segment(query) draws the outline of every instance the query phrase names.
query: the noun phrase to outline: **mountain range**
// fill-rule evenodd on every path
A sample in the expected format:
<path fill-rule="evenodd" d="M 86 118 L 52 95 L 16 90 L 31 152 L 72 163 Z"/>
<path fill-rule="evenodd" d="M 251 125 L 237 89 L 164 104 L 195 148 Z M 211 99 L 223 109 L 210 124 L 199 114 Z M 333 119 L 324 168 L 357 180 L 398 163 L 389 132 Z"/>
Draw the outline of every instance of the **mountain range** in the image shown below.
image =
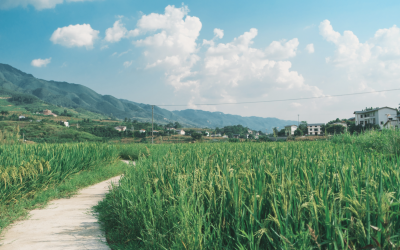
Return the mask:
<path fill-rule="evenodd" d="M 39 79 L 30 74 L 21 71 L 9 65 L 0 63 L 0 88 L 4 90 L 11 90 L 14 92 L 28 94 L 35 96 L 43 101 L 51 104 L 75 109 L 82 108 L 92 112 L 99 113 L 104 115 L 121 119 L 127 118 L 136 119 L 142 121 L 150 121 L 152 116 L 151 105 L 133 102 L 128 100 L 120 99 L 114 97 L 110 95 L 101 95 L 89 88 L 82 85 L 64 82 L 50 81 Z M 281 120 L 276 118 L 248 117 L 244 117 L 236 115 L 225 114 L 221 112 L 212 112 L 190 109 L 178 111 L 171 111 L 154 106 L 154 118 L 155 122 L 163 124 L 176 121 L 187 127 L 206 127 L 213 128 L 239 124 L 252 129 L 264 131 L 268 128 L 271 133 L 273 127 L 278 127 L 283 128 L 283 126 L 296 123 L 296 121 Z"/>

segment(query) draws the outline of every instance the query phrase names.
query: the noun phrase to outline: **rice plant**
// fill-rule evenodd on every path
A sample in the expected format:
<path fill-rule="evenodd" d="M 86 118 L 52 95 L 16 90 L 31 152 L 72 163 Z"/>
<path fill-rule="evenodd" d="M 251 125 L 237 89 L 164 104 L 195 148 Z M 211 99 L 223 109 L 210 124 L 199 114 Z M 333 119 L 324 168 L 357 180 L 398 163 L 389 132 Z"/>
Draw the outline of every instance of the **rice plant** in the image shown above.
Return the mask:
<path fill-rule="evenodd" d="M 141 158 L 134 168 L 121 179 L 119 187 L 115 187 L 96 208 L 107 232 L 108 241 L 114 249 L 386 249 L 400 249 L 400 168 L 400 158 L 395 154 L 388 155 L 369 153 L 354 144 L 333 143 L 329 141 L 317 142 L 206 144 L 188 145 L 157 145 L 149 148 L 146 158 Z"/>

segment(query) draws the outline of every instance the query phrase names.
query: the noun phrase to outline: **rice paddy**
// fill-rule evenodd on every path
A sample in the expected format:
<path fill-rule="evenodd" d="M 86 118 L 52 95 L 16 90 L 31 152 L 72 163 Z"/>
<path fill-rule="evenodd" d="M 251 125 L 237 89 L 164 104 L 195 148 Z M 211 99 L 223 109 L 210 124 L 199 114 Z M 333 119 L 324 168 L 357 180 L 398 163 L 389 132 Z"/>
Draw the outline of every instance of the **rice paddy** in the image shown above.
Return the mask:
<path fill-rule="evenodd" d="M 155 145 L 145 152 L 146 156 L 140 159 L 134 169 L 129 170 L 121 180 L 119 187 L 114 188 L 96 208 L 107 233 L 107 240 L 113 249 L 400 249 L 400 219 L 400 157 L 396 154 L 383 154 L 378 151 L 366 151 L 356 143 L 339 142 L 334 143 L 330 141 L 274 143 L 243 143 Z"/>
<path fill-rule="evenodd" d="M 124 172 L 127 167 L 123 164 L 117 164 L 120 149 L 116 146 L 104 144 L 91 144 L 87 143 L 73 144 L 42 144 L 28 145 L 19 143 L 14 140 L 8 140 L 7 144 L 0 145 L 0 231 L 12 222 L 27 214 L 27 211 L 43 204 L 52 199 L 63 197 L 72 193 L 82 187 L 93 184 L 120 174 Z M 11 135 L 7 138 L 13 138 Z"/>

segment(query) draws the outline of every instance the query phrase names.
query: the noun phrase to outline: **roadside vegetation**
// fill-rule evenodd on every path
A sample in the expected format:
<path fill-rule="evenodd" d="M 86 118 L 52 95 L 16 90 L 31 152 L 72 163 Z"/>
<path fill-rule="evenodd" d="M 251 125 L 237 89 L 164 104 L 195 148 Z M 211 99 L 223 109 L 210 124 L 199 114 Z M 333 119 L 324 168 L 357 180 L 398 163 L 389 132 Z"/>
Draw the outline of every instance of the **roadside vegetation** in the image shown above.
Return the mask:
<path fill-rule="evenodd" d="M 127 169 L 129 165 L 119 162 L 120 158 L 135 160 L 140 156 L 140 148 L 132 148 L 126 149 L 117 145 L 86 143 L 64 144 L 38 144 L 30 145 L 21 142 L 18 131 L 12 132 L 0 131 L 0 232 L 8 225 L 14 221 L 26 215 L 29 210 L 42 206 L 50 200 L 71 195 L 80 188 L 91 185 L 121 174 Z"/>
<path fill-rule="evenodd" d="M 121 180 L 119 187 L 114 187 L 104 200 L 96 207 L 107 234 L 107 239 L 112 249 L 400 249 L 400 202 L 400 161 L 393 137 L 399 138 L 399 131 L 372 132 L 364 134 L 336 136 L 330 141 L 267 143 L 244 143 L 155 145 L 150 147 L 146 157 L 140 158 L 134 169 L 130 169 Z M 370 140 L 380 141 L 393 146 L 389 154 L 383 146 L 370 147 Z"/>

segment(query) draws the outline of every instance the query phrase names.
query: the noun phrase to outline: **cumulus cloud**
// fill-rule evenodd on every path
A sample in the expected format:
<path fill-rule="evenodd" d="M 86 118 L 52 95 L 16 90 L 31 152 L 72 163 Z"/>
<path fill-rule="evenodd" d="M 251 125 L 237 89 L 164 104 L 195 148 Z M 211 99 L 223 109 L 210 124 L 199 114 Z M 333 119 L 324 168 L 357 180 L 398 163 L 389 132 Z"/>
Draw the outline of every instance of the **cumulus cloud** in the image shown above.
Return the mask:
<path fill-rule="evenodd" d="M 320 33 L 324 39 L 335 44 L 337 46 L 337 50 L 335 52 L 335 57 L 333 61 L 337 66 L 348 67 L 346 66 L 367 62 L 371 57 L 371 49 L 374 45 L 367 42 L 368 43 L 361 43 L 356 35 L 351 31 L 344 31 L 343 35 L 336 31 L 334 31 L 332 26 L 329 20 L 324 20 L 319 26 Z"/>
<path fill-rule="evenodd" d="M 194 75 L 191 71 L 192 66 L 199 60 L 199 56 L 195 53 L 199 50 L 196 41 L 199 35 L 202 25 L 199 18 L 188 15 L 189 10 L 186 5 L 179 8 L 172 6 L 166 6 L 164 14 L 152 13 L 148 15 L 143 15 L 138 22 L 135 32 L 142 34 L 150 34 L 142 39 L 136 40 L 132 43 L 137 47 L 141 47 L 145 49 L 144 54 L 147 64 L 146 68 L 161 67 L 165 70 L 169 83 L 179 89 L 182 85 L 191 85 L 196 83 L 192 81 L 181 81 L 181 79 Z"/>
<path fill-rule="evenodd" d="M 343 73 L 347 75 L 347 80 L 351 85 L 363 90 L 372 90 L 372 89 L 398 86 L 400 82 L 400 29 L 395 25 L 390 28 L 379 29 L 375 32 L 374 36 L 364 42 L 360 42 L 357 36 L 351 31 L 345 31 L 341 34 L 334 30 L 329 20 L 325 20 L 319 24 L 320 33 L 324 39 L 335 44 L 336 48 L 333 56 L 326 59 L 326 62 L 333 65 L 337 68 L 343 70 Z"/>
<path fill-rule="evenodd" d="M 114 24 L 112 28 L 108 28 L 106 31 L 106 35 L 105 40 L 109 42 L 119 42 L 122 38 L 126 36 L 127 30 L 123 25 L 120 20 L 117 20 Z"/>
<path fill-rule="evenodd" d="M 48 63 L 49 64 L 51 61 L 51 56 L 50 58 L 44 59 L 36 59 L 32 60 L 31 65 L 35 67 L 46 67 Z"/>
<path fill-rule="evenodd" d="M 217 39 L 224 38 L 224 30 L 214 28 L 214 37 L 210 40 L 203 40 L 203 45 L 206 50 L 204 54 L 199 52 L 200 47 L 197 41 L 202 25 L 199 18 L 189 15 L 189 9 L 185 6 L 178 8 L 171 6 L 167 6 L 163 14 L 152 13 L 148 15 L 143 15 L 137 23 L 136 31 L 146 37 L 133 41 L 134 46 L 142 48 L 147 70 L 161 70 L 165 74 L 167 83 L 173 86 L 175 91 L 190 97 L 188 107 L 197 108 L 207 108 L 202 106 L 197 107 L 195 103 L 211 101 L 234 103 L 237 99 L 263 97 L 272 91 L 291 90 L 297 92 L 302 91 L 311 95 L 319 95 L 323 92 L 318 88 L 305 83 L 303 76 L 295 71 L 291 70 L 292 64 L 287 59 L 295 57 L 299 43 L 297 37 L 290 40 L 275 41 L 263 49 L 257 49 L 253 47 L 254 39 L 258 34 L 258 30 L 253 28 L 227 43 L 218 43 Z M 208 107 L 207 110 L 212 110 L 216 107 Z"/>
<path fill-rule="evenodd" d="M 70 25 L 65 27 L 59 28 L 54 31 L 50 39 L 54 44 L 59 44 L 66 47 L 86 47 L 86 49 L 92 49 L 94 42 L 98 37 L 99 31 L 95 30 L 91 28 L 90 24 L 79 24 L 75 25 Z"/>
<path fill-rule="evenodd" d="M 65 1 L 63 0 L 1 0 L 0 3 L 0 9 L 7 9 L 14 8 L 19 6 L 26 7 L 29 5 L 33 6 L 34 8 L 38 10 L 49 9 L 54 8 L 57 4 L 61 4 Z M 77 2 L 92 1 L 94 0 L 66 0 L 66 2 Z"/>
<path fill-rule="evenodd" d="M 105 40 L 108 42 L 114 43 L 115 42 L 119 42 L 122 38 L 126 38 L 133 37 L 139 35 L 139 30 L 137 29 L 128 31 L 125 27 L 121 20 L 122 17 L 120 17 L 120 19 L 115 22 L 113 26 L 113 27 L 107 29 L 106 31 L 106 35 Z"/>
<path fill-rule="evenodd" d="M 316 95 L 321 94 L 321 91 L 316 87 L 305 84 L 304 79 L 298 72 L 290 70 L 292 65 L 290 61 L 271 60 L 271 56 L 283 58 L 294 56 L 298 43 L 297 39 L 293 39 L 283 44 L 279 42 L 271 44 L 279 44 L 282 46 L 269 46 L 264 50 L 252 48 L 253 40 L 257 35 L 258 30 L 253 28 L 229 43 L 220 43 L 214 46 L 210 46 L 207 51 L 204 60 L 204 69 L 202 73 L 205 77 L 203 84 L 209 83 L 209 88 L 213 88 L 217 83 L 230 93 L 240 93 L 243 95 L 256 95 L 260 96 L 265 94 L 272 89 L 293 89 L 309 91 Z M 276 47 L 275 52 L 270 48 Z M 250 89 L 257 89 L 256 93 Z"/>
<path fill-rule="evenodd" d="M 311 42 L 311 44 L 306 45 L 305 50 L 309 53 L 311 54 L 314 53 L 315 49 L 314 51 L 314 46 Z"/>
<path fill-rule="evenodd" d="M 297 48 L 299 44 L 298 38 L 294 38 L 286 42 L 284 41 L 273 41 L 265 50 L 266 55 L 270 58 L 277 60 L 281 60 L 293 57 L 297 56 L 296 55 Z"/>

